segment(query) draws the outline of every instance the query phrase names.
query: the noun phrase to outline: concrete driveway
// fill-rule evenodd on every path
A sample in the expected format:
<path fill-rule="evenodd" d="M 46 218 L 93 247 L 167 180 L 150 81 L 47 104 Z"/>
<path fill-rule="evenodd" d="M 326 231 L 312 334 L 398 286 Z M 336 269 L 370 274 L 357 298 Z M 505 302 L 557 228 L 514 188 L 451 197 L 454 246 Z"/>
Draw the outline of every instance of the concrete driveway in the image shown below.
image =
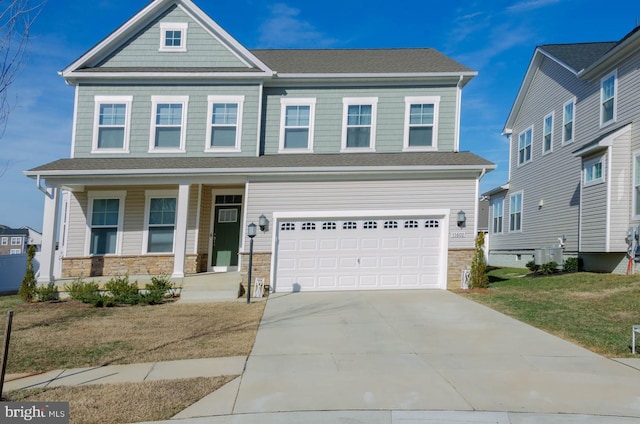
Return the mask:
<path fill-rule="evenodd" d="M 275 294 L 269 298 L 255 345 L 239 385 L 232 414 L 290 411 L 378 410 L 491 411 L 589 414 L 605 416 L 640 417 L 640 370 L 605 358 L 446 291 L 445 290 Z"/>

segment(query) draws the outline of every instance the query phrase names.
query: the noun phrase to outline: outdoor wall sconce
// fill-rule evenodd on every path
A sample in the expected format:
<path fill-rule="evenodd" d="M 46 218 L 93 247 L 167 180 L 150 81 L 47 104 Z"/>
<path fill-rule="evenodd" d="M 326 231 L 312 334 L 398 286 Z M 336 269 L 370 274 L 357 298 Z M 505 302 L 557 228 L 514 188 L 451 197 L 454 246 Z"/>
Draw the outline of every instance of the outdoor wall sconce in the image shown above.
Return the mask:
<path fill-rule="evenodd" d="M 457 215 L 457 224 L 459 228 L 461 228 L 465 227 L 466 220 L 466 216 L 464 211 L 460 210 Z"/>
<path fill-rule="evenodd" d="M 256 224 L 252 222 L 252 223 L 248 225 L 247 234 L 250 239 L 250 248 L 249 257 L 248 272 L 247 295 L 247 303 L 250 304 L 251 292 L 252 270 L 253 242 L 257 232 L 256 229 L 257 228 Z"/>
<path fill-rule="evenodd" d="M 262 232 L 265 232 L 268 224 L 268 222 L 267 218 L 263 215 L 262 214 L 259 218 L 259 227 Z"/>

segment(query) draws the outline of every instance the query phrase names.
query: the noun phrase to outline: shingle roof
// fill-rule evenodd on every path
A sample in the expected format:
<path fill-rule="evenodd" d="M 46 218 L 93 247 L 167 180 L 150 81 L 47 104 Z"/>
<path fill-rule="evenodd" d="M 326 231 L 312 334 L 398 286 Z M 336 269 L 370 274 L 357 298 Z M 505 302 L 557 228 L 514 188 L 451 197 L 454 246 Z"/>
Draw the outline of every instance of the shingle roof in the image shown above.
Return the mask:
<path fill-rule="evenodd" d="M 3 226 L 1 227 L 0 228 L 0 236 L 28 236 L 29 234 L 28 230 L 26 229 L 14 229 Z"/>
<path fill-rule="evenodd" d="M 618 42 L 600 42 L 588 43 L 566 44 L 556 44 L 542 45 L 538 47 L 546 52 L 568 65 L 578 72 L 588 67 L 602 57 L 606 53 L 619 43 Z"/>
<path fill-rule="evenodd" d="M 236 171 L 241 170 L 249 175 L 253 172 L 296 168 L 299 169 L 310 168 L 306 171 L 330 168 L 343 168 L 349 170 L 372 167 L 387 168 L 424 167 L 453 168 L 457 167 L 494 168 L 494 164 L 470 152 L 414 152 L 410 153 L 374 153 L 330 154 L 270 155 L 254 157 L 175 157 L 131 158 L 84 158 L 60 159 L 24 172 L 28 175 L 53 174 L 63 176 L 67 173 L 96 173 L 114 171 L 137 173 L 144 171 L 156 171 L 160 174 L 182 171 L 197 170 L 211 173 Z"/>
<path fill-rule="evenodd" d="M 405 49 L 317 49 L 301 50 L 293 49 L 251 50 L 251 52 L 273 70 L 279 73 L 429 73 L 456 72 L 473 72 L 472 70 L 437 51 L 430 48 L 409 48 Z"/>

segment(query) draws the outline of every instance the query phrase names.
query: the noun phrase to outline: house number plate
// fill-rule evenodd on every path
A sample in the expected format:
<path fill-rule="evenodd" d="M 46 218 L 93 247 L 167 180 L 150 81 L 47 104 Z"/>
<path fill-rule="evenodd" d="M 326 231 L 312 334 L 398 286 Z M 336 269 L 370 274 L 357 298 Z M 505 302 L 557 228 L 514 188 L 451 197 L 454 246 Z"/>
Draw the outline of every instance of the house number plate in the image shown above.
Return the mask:
<path fill-rule="evenodd" d="M 465 238 L 465 232 L 451 232 L 450 238 Z"/>

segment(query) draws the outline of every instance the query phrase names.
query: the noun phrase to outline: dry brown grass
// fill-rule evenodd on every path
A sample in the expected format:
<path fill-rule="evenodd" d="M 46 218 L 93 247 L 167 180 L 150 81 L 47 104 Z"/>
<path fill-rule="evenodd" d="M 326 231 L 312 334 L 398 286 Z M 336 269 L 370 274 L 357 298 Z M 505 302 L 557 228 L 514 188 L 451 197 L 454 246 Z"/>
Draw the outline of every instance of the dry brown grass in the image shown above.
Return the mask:
<path fill-rule="evenodd" d="M 10 393 L 9 398 L 13 401 L 27 401 L 31 402 L 42 401 L 52 402 L 59 401 L 70 401 L 70 423 L 99 424 L 110 424 L 165 420 L 169 419 L 176 414 L 233 379 L 236 376 L 224 376 L 222 377 L 185 379 L 181 380 L 82 386 L 78 387 L 60 387 L 52 389 L 19 391 Z"/>
<path fill-rule="evenodd" d="M 23 304 L 11 298 L 0 298 L 0 314 L 6 315 L 6 309 L 14 309 L 13 327 L 8 365 L 8 372 L 36 372 L 64 368 L 176 360 L 184 359 L 249 355 L 265 305 L 262 301 L 250 304 L 239 302 L 200 304 L 172 304 L 107 308 L 94 308 L 75 301 L 44 304 Z"/>

